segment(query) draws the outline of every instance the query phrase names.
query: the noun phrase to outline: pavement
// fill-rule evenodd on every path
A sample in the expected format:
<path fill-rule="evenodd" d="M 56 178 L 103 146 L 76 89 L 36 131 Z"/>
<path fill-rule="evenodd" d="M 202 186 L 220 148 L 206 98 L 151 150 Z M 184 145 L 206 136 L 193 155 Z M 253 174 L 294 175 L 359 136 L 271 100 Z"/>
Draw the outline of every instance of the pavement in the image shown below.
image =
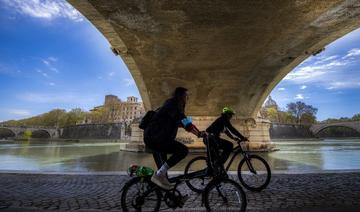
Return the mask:
<path fill-rule="evenodd" d="M 120 199 L 121 193 L 121 189 L 126 181 L 130 179 L 124 172 L 102 173 L 89 173 L 85 174 L 77 173 L 34 173 L 26 172 L 8 173 L 0 172 L 0 211 L 54 211 L 121 211 Z M 254 212 L 272 211 L 285 212 L 322 212 L 326 211 L 333 212 L 360 212 L 360 171 L 336 172 L 308 173 L 277 173 L 273 174 L 269 186 L 264 190 L 260 192 L 252 192 L 245 189 L 248 202 L 247 205 L 247 211 Z M 178 211 L 205 211 L 205 208 L 201 206 L 201 196 L 192 192 L 183 184 L 180 188 L 181 193 L 190 195 L 183 208 L 175 209 Z M 172 210 L 165 207 L 165 203 L 162 203 L 162 210 Z M 237 175 L 231 175 L 236 181 Z"/>

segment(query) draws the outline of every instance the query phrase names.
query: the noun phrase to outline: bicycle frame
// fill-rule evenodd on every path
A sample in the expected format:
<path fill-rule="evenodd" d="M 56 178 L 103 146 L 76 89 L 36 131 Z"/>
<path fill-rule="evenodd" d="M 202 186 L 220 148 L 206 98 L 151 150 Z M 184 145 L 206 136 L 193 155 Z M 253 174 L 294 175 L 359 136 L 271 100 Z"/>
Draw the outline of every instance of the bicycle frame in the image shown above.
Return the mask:
<path fill-rule="evenodd" d="M 233 148 L 232 152 L 234 152 L 234 153 L 231 159 L 228 163 L 225 170 L 228 171 L 233 162 L 235 158 L 238 154 L 242 154 L 246 161 L 248 167 L 251 172 L 256 174 L 256 169 L 255 171 L 252 165 L 249 161 L 249 157 L 247 152 L 242 149 L 240 142 L 238 142 L 238 145 L 234 148 Z"/>

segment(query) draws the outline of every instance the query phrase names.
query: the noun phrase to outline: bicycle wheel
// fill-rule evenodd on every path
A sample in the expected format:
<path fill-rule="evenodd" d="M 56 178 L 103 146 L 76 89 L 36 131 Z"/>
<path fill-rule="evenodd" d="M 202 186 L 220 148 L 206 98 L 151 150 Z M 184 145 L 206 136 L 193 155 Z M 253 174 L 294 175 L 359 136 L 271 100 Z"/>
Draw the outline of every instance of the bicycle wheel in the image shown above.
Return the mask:
<path fill-rule="evenodd" d="M 271 172 L 270 168 L 268 164 L 264 159 L 259 156 L 255 155 L 249 155 L 249 159 L 248 161 L 245 157 L 239 162 L 237 173 L 238 171 L 238 177 L 242 185 L 247 189 L 253 191 L 260 191 L 266 188 L 270 181 L 271 176 Z"/>
<path fill-rule="evenodd" d="M 204 172 L 207 168 L 207 158 L 204 156 L 198 156 L 189 161 L 190 162 L 186 165 L 184 173 L 186 175 L 194 172 L 203 170 Z M 212 177 L 208 176 L 204 176 L 202 177 L 190 179 L 185 181 L 188 187 L 193 191 L 198 193 L 202 193 L 206 186 L 211 180 Z"/>
<path fill-rule="evenodd" d="M 149 178 L 136 177 L 128 181 L 123 188 L 123 191 L 121 197 L 121 205 L 122 209 L 126 212 L 135 211 L 159 211 L 161 202 L 161 193 L 157 186 L 152 183 Z"/>
<path fill-rule="evenodd" d="M 209 183 L 205 189 L 203 194 L 204 196 L 204 201 L 207 211 L 236 211 L 241 212 L 245 211 L 247 203 L 245 193 L 241 187 L 238 183 L 230 179 L 226 178 L 220 178 Z"/>

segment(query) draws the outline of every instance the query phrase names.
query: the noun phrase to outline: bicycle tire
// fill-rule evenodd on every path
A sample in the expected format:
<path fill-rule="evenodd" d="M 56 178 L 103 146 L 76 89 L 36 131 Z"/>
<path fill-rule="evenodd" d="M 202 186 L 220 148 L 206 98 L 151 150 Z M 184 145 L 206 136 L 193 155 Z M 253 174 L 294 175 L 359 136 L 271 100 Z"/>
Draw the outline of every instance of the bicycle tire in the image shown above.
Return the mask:
<path fill-rule="evenodd" d="M 247 189 L 251 191 L 261 191 L 267 187 L 270 182 L 271 176 L 271 171 L 270 167 L 266 161 L 261 157 L 257 155 L 249 155 L 249 162 L 254 169 L 258 168 L 254 162 L 255 160 L 265 168 L 265 170 L 261 170 L 265 173 L 261 174 L 255 174 L 250 171 L 249 176 L 246 175 L 245 171 L 242 170 L 246 168 L 249 169 L 249 168 L 246 162 L 246 158 L 243 158 L 240 162 L 238 166 L 237 172 L 239 180 L 243 186 Z M 261 177 L 261 181 L 258 182 L 261 182 L 257 185 L 253 184 L 252 186 L 251 182 L 256 182 Z M 260 175 L 264 175 L 264 176 L 260 176 Z M 253 175 L 250 174 L 252 173 Z"/>
<path fill-rule="evenodd" d="M 247 202 L 246 196 L 244 191 L 240 185 L 235 181 L 228 178 L 221 178 L 211 181 L 207 186 L 204 191 L 203 196 L 205 207 L 207 211 L 232 211 L 243 212 L 246 210 Z"/>
<path fill-rule="evenodd" d="M 189 161 L 185 168 L 184 173 L 186 175 L 194 171 L 197 171 L 208 168 L 207 167 L 207 157 L 203 156 L 198 156 Z M 204 176 L 204 177 L 190 179 L 185 181 L 186 185 L 193 191 L 197 193 L 202 193 L 206 186 L 210 181 L 210 177 L 208 177 Z M 205 164 L 205 166 L 198 169 L 194 168 L 191 166 L 200 161 L 204 161 L 199 163 L 201 164 Z"/>
<path fill-rule="evenodd" d="M 121 200 L 121 204 L 122 210 L 125 212 L 136 211 L 159 211 L 161 203 L 161 192 L 158 188 L 154 188 L 155 185 L 150 181 L 150 178 L 140 177 L 134 177 L 125 184 L 122 190 Z M 137 189 L 139 190 L 144 188 L 146 189 L 150 188 L 155 190 L 149 193 L 152 194 L 154 191 L 154 207 L 150 207 L 149 204 L 145 206 L 146 200 L 147 199 L 140 199 L 142 198 L 138 193 L 132 194 L 128 192 L 132 190 L 130 189 L 135 189 L 135 193 L 140 191 L 136 191 Z M 135 185 L 139 184 L 139 186 Z"/>

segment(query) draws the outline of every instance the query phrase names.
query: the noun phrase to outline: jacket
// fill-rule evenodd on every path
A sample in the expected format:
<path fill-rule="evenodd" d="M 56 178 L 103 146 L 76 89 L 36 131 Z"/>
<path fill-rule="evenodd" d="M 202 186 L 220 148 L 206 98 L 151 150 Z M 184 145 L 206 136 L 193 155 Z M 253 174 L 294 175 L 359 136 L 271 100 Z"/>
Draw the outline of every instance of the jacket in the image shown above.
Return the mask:
<path fill-rule="evenodd" d="M 232 134 L 236 136 L 241 139 L 243 139 L 245 138 L 239 131 L 235 129 L 227 118 L 223 115 L 222 115 L 214 121 L 206 130 L 206 132 L 211 133 L 217 138 L 219 138 L 221 133 L 223 132 L 231 138 L 233 138 Z"/>
<path fill-rule="evenodd" d="M 178 101 L 174 97 L 166 101 L 159 109 L 151 120 L 148 127 L 145 129 L 144 136 L 144 140 L 146 144 L 150 143 L 154 143 L 169 142 L 175 140 L 179 126 L 182 127 L 181 120 L 186 118 L 184 111 L 184 107 L 180 105 Z"/>

